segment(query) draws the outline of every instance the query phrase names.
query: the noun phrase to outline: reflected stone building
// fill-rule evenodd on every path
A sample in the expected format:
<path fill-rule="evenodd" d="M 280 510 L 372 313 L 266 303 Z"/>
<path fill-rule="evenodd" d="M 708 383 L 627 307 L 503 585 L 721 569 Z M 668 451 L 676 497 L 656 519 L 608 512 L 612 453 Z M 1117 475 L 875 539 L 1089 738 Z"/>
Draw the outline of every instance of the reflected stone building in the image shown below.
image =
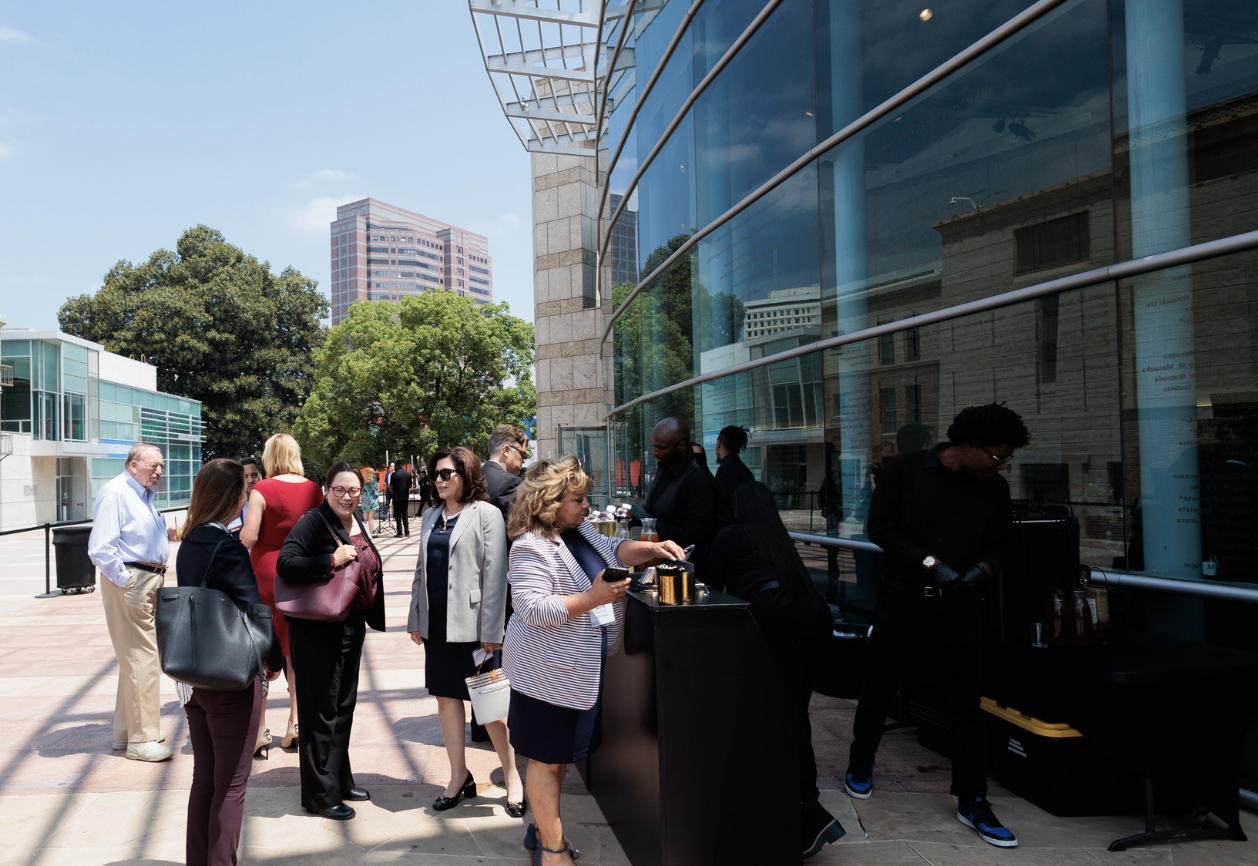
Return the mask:
<path fill-rule="evenodd" d="M 595 10 L 536 10 L 536 16 L 577 15 L 583 39 L 558 46 L 493 44 L 478 21 L 492 77 L 516 66 L 499 58 L 544 58 L 498 93 L 526 148 L 590 167 L 577 209 L 583 229 L 564 234 L 565 256 L 594 268 L 563 284 L 571 322 L 542 324 L 557 302 L 538 247 L 539 357 L 572 358 L 539 375 L 539 405 L 571 405 L 567 413 L 539 414 L 539 441 L 555 451 L 574 441 L 604 462 L 604 493 L 618 500 L 643 495 L 654 466 L 648 432 L 665 415 L 683 415 L 709 447 L 722 426 L 739 423 L 753 431 L 746 463 L 775 493 L 788 525 L 843 554 L 830 562 L 853 593 L 870 590 L 865 525 L 874 468 L 892 454 L 934 446 L 961 408 L 997 400 L 1021 413 L 1032 435 L 1006 474 L 1020 509 L 1072 514 L 1080 521 L 1080 562 L 1109 573 L 1140 573 L 1153 591 L 1124 593 L 1128 622 L 1153 630 L 1256 651 L 1258 634 L 1236 618 L 1236 605 L 1258 603 L 1258 63 L 1258 5 L 1248 0 L 992 0 L 923 12 L 905 0 L 787 0 L 769 7 L 757 0 L 607 2 Z M 638 275 L 627 284 L 622 259 L 634 248 Z M 563 80 L 564 100 L 537 82 Z"/>

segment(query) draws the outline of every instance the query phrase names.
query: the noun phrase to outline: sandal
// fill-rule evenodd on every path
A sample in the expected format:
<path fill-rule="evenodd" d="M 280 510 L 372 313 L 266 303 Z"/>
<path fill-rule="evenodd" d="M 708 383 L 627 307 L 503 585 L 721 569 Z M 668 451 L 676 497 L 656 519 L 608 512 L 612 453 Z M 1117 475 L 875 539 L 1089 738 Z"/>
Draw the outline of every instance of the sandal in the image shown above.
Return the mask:
<path fill-rule="evenodd" d="M 536 824 L 530 823 L 526 831 L 526 835 L 523 844 L 527 850 L 534 852 L 538 849 L 539 845 Z M 569 841 L 565 837 L 564 842 L 565 846 L 564 850 L 569 852 L 573 860 L 579 859 L 580 855 L 580 850 L 572 847 Z M 558 853 L 553 851 L 550 853 Z"/>

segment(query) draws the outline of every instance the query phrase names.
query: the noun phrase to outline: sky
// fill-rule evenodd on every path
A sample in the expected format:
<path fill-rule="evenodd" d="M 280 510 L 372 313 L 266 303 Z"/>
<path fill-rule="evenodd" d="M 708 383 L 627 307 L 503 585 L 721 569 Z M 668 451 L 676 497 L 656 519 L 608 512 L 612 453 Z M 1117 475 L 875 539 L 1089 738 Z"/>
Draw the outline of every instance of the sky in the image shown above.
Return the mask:
<path fill-rule="evenodd" d="M 494 298 L 528 321 L 533 320 L 529 159 L 502 112 L 484 68 L 465 0 L 417 0 L 360 4 L 260 0 L 216 2 L 22 3 L 0 0 L 0 313 L 11 327 L 57 328 L 56 311 L 67 298 L 94 292 L 117 260 L 141 263 L 159 248 L 173 249 L 182 231 L 201 223 L 220 231 L 228 241 L 280 271 L 290 264 L 329 293 L 329 227 L 337 205 L 369 196 L 487 236 L 493 264 Z"/>

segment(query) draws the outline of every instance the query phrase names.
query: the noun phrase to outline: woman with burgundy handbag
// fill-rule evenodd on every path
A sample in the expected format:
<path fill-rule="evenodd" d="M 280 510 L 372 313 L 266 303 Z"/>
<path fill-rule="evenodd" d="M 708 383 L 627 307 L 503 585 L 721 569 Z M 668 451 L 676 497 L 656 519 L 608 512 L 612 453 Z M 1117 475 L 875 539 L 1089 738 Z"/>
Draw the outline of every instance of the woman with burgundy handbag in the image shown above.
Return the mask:
<path fill-rule="evenodd" d="M 344 802 L 370 799 L 367 791 L 354 785 L 348 752 L 365 628 L 385 631 L 385 608 L 381 561 L 368 529 L 357 512 L 364 482 L 359 471 L 347 462 L 334 463 L 326 473 L 324 502 L 304 515 L 291 530 L 277 560 L 276 605 L 286 612 L 294 671 L 303 685 L 297 689 L 298 706 L 301 801 L 308 812 L 341 821 L 355 817 L 355 810 Z M 330 683 L 339 683 L 335 692 L 325 687 Z"/>

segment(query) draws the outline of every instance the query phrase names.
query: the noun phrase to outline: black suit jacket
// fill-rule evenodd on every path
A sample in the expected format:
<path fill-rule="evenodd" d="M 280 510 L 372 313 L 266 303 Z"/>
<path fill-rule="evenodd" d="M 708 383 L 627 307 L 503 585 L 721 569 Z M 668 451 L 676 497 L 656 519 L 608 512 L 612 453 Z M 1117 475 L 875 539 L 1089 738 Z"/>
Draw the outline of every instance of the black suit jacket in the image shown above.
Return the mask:
<path fill-rule="evenodd" d="M 333 570 L 333 554 L 337 546 L 337 540 L 345 544 L 352 544 L 350 537 L 344 530 L 339 518 L 325 500 L 322 504 L 308 512 L 294 525 L 278 555 L 277 574 L 287 580 L 298 582 L 315 582 L 331 579 Z M 385 631 L 385 590 L 382 574 L 380 576 L 373 605 L 366 615 L 366 624 L 377 631 Z M 362 533 L 383 564 L 383 560 L 371 539 L 371 534 L 363 523 L 360 512 L 355 512 L 354 519 L 358 521 Z M 337 538 L 330 534 L 324 520 L 331 526 Z"/>
<path fill-rule="evenodd" d="M 406 502 L 408 500 L 410 491 L 413 485 L 412 481 L 412 477 L 409 471 L 403 469 L 394 471 L 390 483 L 392 498 L 396 501 Z"/>
<path fill-rule="evenodd" d="M 496 462 L 488 461 L 482 465 L 487 484 L 489 501 L 499 509 L 505 521 L 509 518 L 511 508 L 515 500 L 517 489 L 523 480 L 520 476 L 511 474 Z"/>
<path fill-rule="evenodd" d="M 718 525 L 722 528 L 732 525 L 734 521 L 733 496 L 737 487 L 743 483 L 755 480 L 753 473 L 741 460 L 737 453 L 731 453 L 719 462 L 715 478 L 720 498 L 720 508 L 718 514 Z"/>
<path fill-rule="evenodd" d="M 687 463 L 694 465 L 690 460 L 673 470 L 661 468 L 651 487 L 644 507 L 635 505 L 634 513 L 640 520 L 643 515 L 656 518 L 660 540 L 671 540 L 683 547 L 696 545 L 690 560 L 698 565 L 705 564 L 709 549 L 717 531 L 717 517 L 719 497 L 713 476 L 706 469 L 695 465 L 692 471 L 686 472 Z M 665 491 L 673 486 L 677 488 L 673 496 L 665 496 Z"/>
<path fill-rule="evenodd" d="M 195 527 L 182 539 L 176 558 L 177 585 L 182 586 L 200 586 L 202 579 L 206 578 L 206 587 L 222 591 L 238 605 L 263 604 L 258 588 L 249 553 L 237 537 L 215 526 L 204 524 Z M 265 661 L 272 671 L 279 671 L 283 666 L 282 648 L 278 640 L 273 642 L 271 652 Z M 206 570 L 211 564 L 211 555 L 213 559 L 212 568 L 207 576 Z"/>

